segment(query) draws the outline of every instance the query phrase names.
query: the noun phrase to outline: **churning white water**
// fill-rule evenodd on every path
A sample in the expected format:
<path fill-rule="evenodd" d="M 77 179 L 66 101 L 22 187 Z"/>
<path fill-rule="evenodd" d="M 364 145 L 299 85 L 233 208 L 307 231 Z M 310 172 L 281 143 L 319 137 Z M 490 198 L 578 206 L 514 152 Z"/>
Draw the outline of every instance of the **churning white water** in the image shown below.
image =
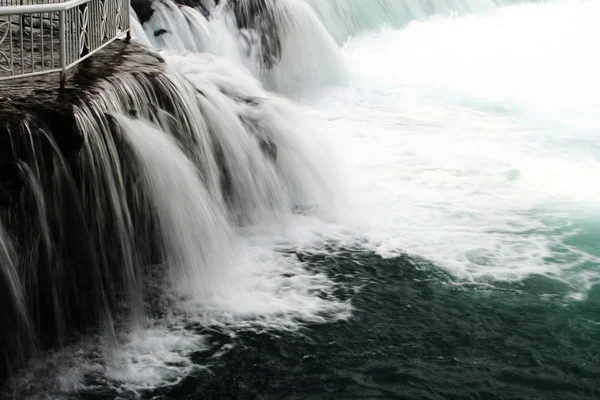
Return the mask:
<path fill-rule="evenodd" d="M 141 167 L 141 173 L 161 225 L 172 281 L 181 291 L 165 291 L 158 302 L 170 311 L 149 321 L 146 330 L 122 333 L 116 350 L 91 339 L 45 360 L 42 370 L 62 365 L 51 385 L 36 373 L 24 378 L 32 393 L 66 394 L 110 385 L 126 398 L 156 387 L 175 384 L 198 368 L 190 355 L 208 346 L 206 337 L 194 330 L 198 327 L 215 327 L 233 335 L 236 330 L 296 330 L 306 322 L 324 322 L 351 317 L 352 305 L 334 298 L 336 284 L 326 271 L 311 270 L 291 254 L 296 250 L 321 248 L 324 242 L 387 256 L 412 253 L 453 274 L 461 282 L 517 281 L 536 273 L 566 281 L 574 295 L 584 296 L 591 285 L 599 281 L 600 191 L 595 183 L 600 173 L 600 91 L 600 57 L 595 50 L 600 32 L 600 2 L 577 0 L 496 8 L 495 2 L 454 1 L 449 9 L 439 0 L 426 10 L 406 0 L 390 11 L 381 0 L 372 8 L 362 8 L 370 0 L 354 0 L 356 14 L 340 20 L 335 12 L 343 0 L 280 1 L 277 6 L 284 28 L 281 62 L 271 69 L 260 66 L 252 32 L 239 32 L 231 15 L 222 5 L 207 19 L 200 12 L 164 1 L 155 4 L 153 19 L 135 27 L 137 39 L 161 49 L 168 63 L 198 89 L 199 125 L 215 133 L 223 157 L 220 161 L 232 172 L 229 183 L 233 195 L 228 211 L 221 206 L 189 158 L 189 149 L 180 149 L 167 130 L 149 122 L 117 117 Z M 302 86 L 318 91 L 297 107 L 263 89 L 257 79 L 278 92 L 303 93 Z M 277 145 L 276 163 L 267 158 L 256 135 Z M 229 60 L 184 51 L 207 51 Z M 340 49 L 335 43 L 344 43 L 349 35 L 354 37 Z M 339 174 L 336 157 L 346 170 Z"/>
<path fill-rule="evenodd" d="M 600 276 L 600 271 L 588 268 L 599 261 L 598 237 L 600 193 L 595 183 L 600 175 L 600 119 L 597 110 L 600 105 L 600 56 L 593 50 L 600 32 L 596 17 L 600 11 L 600 1 L 568 1 L 549 4 L 506 7 L 487 14 L 413 22 L 403 30 L 382 29 L 353 39 L 344 50 L 348 64 L 352 66 L 353 81 L 348 87 L 328 89 L 310 105 L 341 155 L 347 156 L 354 196 L 354 216 L 361 221 L 355 235 L 369 238 L 369 247 L 387 256 L 405 252 L 424 257 L 461 278 L 489 281 L 522 279 L 530 274 L 544 274 L 568 281 L 576 292 L 585 292 Z"/>

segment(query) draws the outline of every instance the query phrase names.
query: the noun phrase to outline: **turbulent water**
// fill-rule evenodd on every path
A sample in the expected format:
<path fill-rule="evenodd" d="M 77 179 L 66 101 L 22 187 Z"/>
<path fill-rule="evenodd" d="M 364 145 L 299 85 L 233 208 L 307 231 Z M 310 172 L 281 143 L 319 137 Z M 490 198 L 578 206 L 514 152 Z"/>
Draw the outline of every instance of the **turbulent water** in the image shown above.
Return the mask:
<path fill-rule="evenodd" d="M 597 91 L 587 89 L 600 83 L 596 73 L 600 60 L 588 51 L 597 32 L 591 15 L 599 9 L 596 2 L 546 4 L 501 8 L 492 14 L 414 23 L 402 30 L 387 29 L 361 36 L 344 49 L 358 76 L 350 88 L 328 90 L 312 105 L 342 154 L 352 154 L 354 193 L 358 194 L 356 214 L 361 213 L 372 248 L 385 257 L 407 252 L 430 259 L 461 279 L 488 281 L 498 279 L 516 281 L 535 273 L 559 278 L 572 285 L 573 295 L 584 294 L 598 281 L 594 266 L 600 256 L 589 235 L 596 231 L 599 195 L 592 182 L 599 173 L 596 108 L 600 100 Z"/>
<path fill-rule="evenodd" d="M 596 182 L 600 172 L 600 57 L 595 50 L 600 33 L 600 0 L 546 1 L 264 0 L 265 9 L 244 23 L 236 6 L 254 4 L 248 0 L 197 3 L 197 9 L 165 1 L 153 3 L 153 16 L 134 26 L 137 41 L 160 50 L 177 77 L 164 85 L 181 91 L 186 105 L 197 100 L 197 110 L 177 110 L 187 130 L 182 140 L 170 116 L 134 119 L 111 110 L 139 171 L 138 190 L 150 200 L 143 210 L 158 220 L 166 270 L 154 265 L 143 277 L 147 283 L 146 306 L 152 310 L 136 328 L 116 330 L 113 345 L 105 334 L 80 338 L 65 348 L 43 355 L 11 380 L 12 396 L 46 398 L 320 398 L 381 398 L 590 399 L 600 397 L 600 201 Z M 9 239 L 0 225 L 0 258 L 18 310 L 22 296 Z M 229 172 L 227 183 L 210 178 L 222 163 Z M 276 162 L 265 153 L 264 142 L 276 145 Z M 195 95 L 184 82 L 190 82 L 202 95 Z M 272 23 L 266 28 L 255 21 L 262 19 Z M 220 153 L 208 154 L 215 142 Z"/>

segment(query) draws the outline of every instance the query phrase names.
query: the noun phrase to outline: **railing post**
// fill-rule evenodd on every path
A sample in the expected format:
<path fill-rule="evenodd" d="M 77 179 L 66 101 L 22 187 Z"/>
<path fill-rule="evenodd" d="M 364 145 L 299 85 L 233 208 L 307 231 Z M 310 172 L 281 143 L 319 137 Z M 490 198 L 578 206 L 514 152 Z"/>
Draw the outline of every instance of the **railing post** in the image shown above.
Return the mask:
<path fill-rule="evenodd" d="M 60 90 L 63 91 L 65 90 L 66 76 L 67 69 L 66 52 L 65 27 L 65 10 L 59 12 L 59 36 L 60 58 L 60 64 L 61 68 L 60 77 Z"/>
<path fill-rule="evenodd" d="M 25 26 L 24 19 L 24 15 L 20 15 L 20 20 L 21 26 L 20 24 L 21 28 L 21 29 Z M 21 6 L 24 5 L 24 0 L 20 0 L 20 4 Z M 22 33 L 21 35 L 21 42 L 22 40 Z"/>

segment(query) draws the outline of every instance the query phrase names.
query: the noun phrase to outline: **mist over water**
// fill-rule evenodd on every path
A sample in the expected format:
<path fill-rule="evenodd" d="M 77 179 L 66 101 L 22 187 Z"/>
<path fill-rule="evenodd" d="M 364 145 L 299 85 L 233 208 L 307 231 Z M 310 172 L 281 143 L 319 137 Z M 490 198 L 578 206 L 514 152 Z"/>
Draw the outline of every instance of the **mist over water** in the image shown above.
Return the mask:
<path fill-rule="evenodd" d="M 343 50 L 355 76 L 349 87 L 330 89 L 311 105 L 351 165 L 355 200 L 355 214 L 361 219 L 371 246 L 385 256 L 406 252 L 425 257 L 459 277 L 486 281 L 522 279 L 530 274 L 544 274 L 570 282 L 575 293 L 584 293 L 598 280 L 599 245 L 588 246 L 589 235 L 597 235 L 599 194 L 593 183 L 600 170 L 597 140 L 600 121 L 594 111 L 600 104 L 599 93 L 589 88 L 599 86 L 600 57 L 589 52 L 599 32 L 593 16 L 600 6 L 597 2 L 561 2 L 554 4 L 533 4 L 501 8 L 490 14 L 414 22 L 402 30 L 381 29 L 352 40 Z"/>
<path fill-rule="evenodd" d="M 107 88 L 105 102 L 138 168 L 137 195 L 148 197 L 148 216 L 158 219 L 163 265 L 148 265 L 143 274 L 145 314 L 141 325 L 118 327 L 113 344 L 103 334 L 83 336 L 62 349 L 38 357 L 10 382 L 18 398 L 233 398 L 244 395 L 266 398 L 415 398 L 432 396 L 463 398 L 469 396 L 547 398 L 553 394 L 592 399 L 597 393 L 600 262 L 600 193 L 595 184 L 600 173 L 600 75 L 598 1 L 550 1 L 266 0 L 269 26 L 240 26 L 234 7 L 252 0 L 224 1 L 195 9 L 168 1 L 154 2 L 151 19 L 134 23 L 134 39 L 160 52 L 172 73 L 163 83 L 181 96 L 177 118 L 149 111 L 133 119 L 119 103 L 120 90 Z M 0 259 L 12 267 L 2 271 L 19 300 L 20 284 L 12 266 L 13 248 L 0 247 Z M 122 86 L 142 100 L 138 86 L 126 82 Z M 0 226 L 1 244 L 11 243 Z"/>

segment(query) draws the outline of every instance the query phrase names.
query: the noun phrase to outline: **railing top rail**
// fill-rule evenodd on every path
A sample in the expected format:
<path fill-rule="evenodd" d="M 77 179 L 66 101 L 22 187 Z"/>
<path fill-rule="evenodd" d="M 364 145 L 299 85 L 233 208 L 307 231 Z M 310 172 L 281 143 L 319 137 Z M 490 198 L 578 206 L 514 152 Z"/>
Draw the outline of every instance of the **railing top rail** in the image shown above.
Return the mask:
<path fill-rule="evenodd" d="M 90 2 L 92 0 L 70 0 L 65 2 L 48 4 L 23 5 L 9 6 L 0 6 L 0 15 L 18 15 L 36 13 L 45 13 L 66 11 L 73 8 L 86 3 Z"/>

